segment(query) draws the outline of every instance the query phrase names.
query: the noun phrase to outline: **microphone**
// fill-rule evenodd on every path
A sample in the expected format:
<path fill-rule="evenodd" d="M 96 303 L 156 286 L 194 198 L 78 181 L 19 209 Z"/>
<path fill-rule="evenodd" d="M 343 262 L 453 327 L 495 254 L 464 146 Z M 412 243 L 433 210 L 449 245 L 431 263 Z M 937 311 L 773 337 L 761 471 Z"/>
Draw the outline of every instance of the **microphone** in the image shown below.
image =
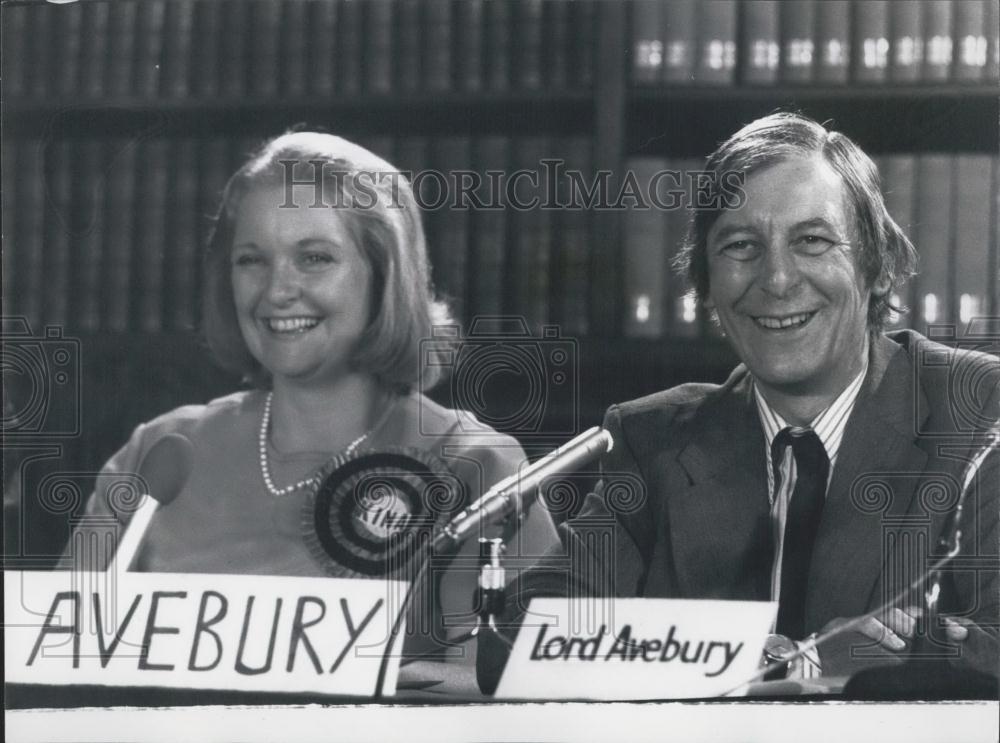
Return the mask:
<path fill-rule="evenodd" d="M 154 515 L 161 507 L 169 505 L 178 495 L 188 480 L 192 467 L 193 445 L 186 436 L 176 433 L 169 433 L 157 441 L 147 453 L 138 467 L 140 477 L 148 484 L 148 490 L 129 522 L 109 568 L 121 565 L 126 571 L 131 569 L 135 556 Z"/>
<path fill-rule="evenodd" d="M 500 481 L 446 525 L 436 540 L 448 543 L 452 548 L 456 547 L 471 535 L 479 526 L 496 523 L 531 504 L 536 497 L 538 489 L 547 478 L 555 474 L 578 468 L 611 451 L 614 443 L 611 433 L 599 427 L 593 427 L 524 469 Z"/>

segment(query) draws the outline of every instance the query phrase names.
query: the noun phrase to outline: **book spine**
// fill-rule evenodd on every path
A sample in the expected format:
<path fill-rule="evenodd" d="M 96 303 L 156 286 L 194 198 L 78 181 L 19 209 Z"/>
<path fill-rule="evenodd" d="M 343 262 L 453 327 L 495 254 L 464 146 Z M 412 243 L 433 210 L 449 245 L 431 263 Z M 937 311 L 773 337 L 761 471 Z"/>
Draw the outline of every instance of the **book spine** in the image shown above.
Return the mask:
<path fill-rule="evenodd" d="M 82 64 L 82 52 L 83 8 L 78 2 L 70 5 L 57 6 L 55 10 L 56 18 L 56 43 L 52 51 L 55 57 L 53 65 L 54 78 L 52 87 L 62 97 L 72 99 L 80 95 L 80 75 Z"/>
<path fill-rule="evenodd" d="M 984 0 L 984 22 L 983 26 L 986 32 L 987 40 L 987 64 L 984 73 L 984 78 L 987 82 L 994 83 L 1000 82 L 1000 3 L 996 0 Z"/>
<path fill-rule="evenodd" d="M 305 0 L 284 0 L 282 4 L 280 39 L 281 61 L 279 79 L 280 94 L 287 99 L 300 100 L 305 98 L 309 74 L 307 61 L 309 33 L 308 18 L 310 3 Z"/>
<path fill-rule="evenodd" d="M 168 221 L 168 256 L 167 298 L 168 327 L 177 330 L 190 331 L 195 329 L 199 320 L 200 293 L 199 286 L 200 266 L 199 257 L 198 141 L 192 137 L 183 137 L 174 143 L 170 166 L 170 217 Z"/>
<path fill-rule="evenodd" d="M 248 40 L 253 38 L 252 32 L 253 28 L 250 12 L 258 3 L 246 3 L 239 0 L 229 0 L 222 3 L 222 28 L 226 30 L 221 35 L 220 93 L 225 98 L 238 99 L 246 95 L 248 87 Z"/>
<path fill-rule="evenodd" d="M 493 92 L 505 92 L 510 89 L 512 80 L 511 67 L 512 30 L 513 26 L 510 5 L 506 2 L 493 1 L 486 4 L 485 9 L 486 25 L 485 48 L 485 80 L 487 89 Z"/>
<path fill-rule="evenodd" d="M 19 145 L 16 159 L 18 180 L 17 198 L 19 210 L 15 223 L 17 231 L 14 243 L 17 253 L 16 261 L 19 292 L 19 313 L 24 315 L 30 325 L 36 332 L 41 325 L 46 281 L 44 261 L 46 184 L 43 166 L 43 148 L 40 140 L 30 138 Z M 4 170 L 11 165 L 7 161 Z"/>
<path fill-rule="evenodd" d="M 951 293 L 950 258 L 952 254 L 952 209 L 954 189 L 953 180 L 953 157 L 949 155 L 920 155 L 918 162 L 917 191 L 917 214 L 919 218 L 917 225 L 915 242 L 920 260 L 920 272 L 917 278 L 917 316 L 919 324 L 917 330 L 926 334 L 926 325 L 950 321 Z"/>
<path fill-rule="evenodd" d="M 882 83 L 887 79 L 889 48 L 889 5 L 887 0 L 856 0 L 854 6 L 854 40 L 852 45 L 854 78 L 854 82 L 867 84 Z"/>
<path fill-rule="evenodd" d="M 433 92 L 449 92 L 452 88 L 452 71 L 451 54 L 453 42 L 453 28 L 452 7 L 449 0 L 427 0 L 424 9 L 424 22 L 422 30 L 423 86 L 425 90 Z"/>
<path fill-rule="evenodd" d="M 536 332 L 548 322 L 551 249 L 551 210 L 539 208 L 546 196 L 547 188 L 542 162 L 549 154 L 549 140 L 543 137 L 527 137 L 519 141 L 515 151 L 515 163 L 519 168 L 512 176 L 515 180 L 513 187 L 516 200 L 512 210 L 511 246 L 509 250 L 510 266 L 508 272 L 509 307 L 524 317 L 529 328 Z"/>
<path fill-rule="evenodd" d="M 996 4 L 995 0 L 956 0 L 954 34 L 957 51 L 954 72 L 954 80 L 961 82 L 979 82 L 984 79 L 989 57 L 989 41 L 986 35 L 986 6 L 988 1 Z"/>
<path fill-rule="evenodd" d="M 163 0 L 144 0 L 139 6 L 137 29 L 137 56 L 134 93 L 141 99 L 154 99 L 160 91 L 160 79 L 163 62 L 163 50 L 166 6 Z"/>
<path fill-rule="evenodd" d="M 991 193 L 994 174 L 995 155 L 985 154 L 961 154 L 956 156 L 955 245 L 955 301 L 957 305 L 953 310 L 953 316 L 964 328 L 975 318 L 983 318 L 989 315 L 990 284 L 988 267 L 990 262 L 989 250 L 991 230 L 991 200 L 983 196 Z"/>
<path fill-rule="evenodd" d="M 28 10 L 28 37 L 35 42 L 27 47 L 26 54 L 27 58 L 26 81 L 28 93 L 36 99 L 43 100 L 53 93 L 52 82 L 53 55 L 51 51 L 56 37 L 56 13 L 63 9 L 47 3 L 31 6 Z"/>
<path fill-rule="evenodd" d="M 542 4 L 541 0 L 515 0 L 515 12 L 514 37 L 518 42 L 512 46 L 516 50 L 515 65 L 517 87 L 523 90 L 536 90 L 541 88 L 543 80 L 543 51 Z"/>
<path fill-rule="evenodd" d="M 810 83 L 814 78 L 814 67 L 816 44 L 816 2 L 812 0 L 799 0 L 791 3 L 781 3 L 781 77 L 784 82 L 796 84 Z"/>
<path fill-rule="evenodd" d="M 664 247 L 667 243 L 667 212 L 654 202 L 659 200 L 659 190 L 656 186 L 664 180 L 660 174 L 667 170 L 667 159 L 656 157 L 634 157 L 627 162 L 626 179 L 634 179 L 635 191 L 640 197 L 629 204 L 625 212 L 624 233 L 625 270 L 624 275 L 625 307 L 623 332 L 628 337 L 660 338 L 666 332 L 664 315 L 667 271 L 667 258 Z"/>
<path fill-rule="evenodd" d="M 558 323 L 565 337 L 584 336 L 588 331 L 588 279 L 591 248 L 591 215 L 576 187 L 580 180 L 571 180 L 567 173 L 576 173 L 586 188 L 595 178 L 592 163 L 592 141 L 586 137 L 570 137 L 564 141 L 563 150 L 565 156 L 564 171 L 557 183 L 557 196 L 560 207 L 555 214 L 552 281 L 553 285 L 553 320 Z"/>
<path fill-rule="evenodd" d="M 389 0 L 370 0 L 365 5 L 364 22 L 365 26 L 364 87 L 366 93 L 377 95 L 385 95 L 392 91 L 393 32 L 394 6 Z"/>
<path fill-rule="evenodd" d="M 544 67 L 546 74 L 545 82 L 548 88 L 554 91 L 561 91 L 570 88 L 569 68 L 571 56 L 569 4 L 564 0 L 545 0 L 543 7 L 543 20 L 545 45 L 543 49 Z"/>
<path fill-rule="evenodd" d="M 337 65 L 335 71 L 339 95 L 355 97 L 360 95 L 362 84 L 362 50 L 363 28 L 362 5 L 361 0 L 341 0 L 339 5 L 337 47 Z"/>
<path fill-rule="evenodd" d="M 195 4 L 190 0 L 175 0 L 166 5 L 165 24 L 163 90 L 166 96 L 178 100 L 187 99 L 190 94 L 190 79 L 192 63 Z"/>
<path fill-rule="evenodd" d="M 103 259 L 106 236 L 105 229 L 107 184 L 106 173 L 107 166 L 104 143 L 100 140 L 87 140 L 81 146 L 79 174 L 75 184 L 76 192 L 75 199 L 78 216 L 78 221 L 75 231 L 78 256 L 77 293 L 74 312 L 79 329 L 85 332 L 97 332 L 101 325 L 101 299 L 104 288 Z"/>
<path fill-rule="evenodd" d="M 906 0 L 893 0 L 890 10 L 891 53 L 890 76 L 894 82 L 913 83 L 921 78 L 923 61 L 923 4 Z"/>
<path fill-rule="evenodd" d="M 736 55 L 736 0 L 702 0 L 697 6 L 697 59 L 695 69 L 695 82 L 708 85 L 732 85 L 734 78 Z"/>
<path fill-rule="evenodd" d="M 193 65 L 191 79 L 193 92 L 201 99 L 213 99 L 220 94 L 221 45 L 220 41 L 222 25 L 222 2 L 198 2 L 195 6 L 194 29 L 195 47 L 194 54 L 196 58 Z"/>
<path fill-rule="evenodd" d="M 308 2 L 308 12 L 309 24 L 307 32 L 308 38 L 308 89 L 311 94 L 329 96 L 333 94 L 336 88 L 337 53 L 339 45 L 335 42 L 339 38 L 337 21 L 339 4 L 334 0 L 321 0 L 314 2 Z"/>
<path fill-rule="evenodd" d="M 467 303 L 470 205 L 457 199 L 458 192 L 454 186 L 462 177 L 461 172 L 471 171 L 472 156 L 470 138 L 463 136 L 448 136 L 435 141 L 432 155 L 434 166 L 444 177 L 448 185 L 449 200 L 433 214 L 437 226 L 432 262 L 435 284 L 441 293 L 448 297 L 455 317 L 461 321 L 466 319 Z"/>
<path fill-rule="evenodd" d="M 878 163 L 886 206 L 890 215 L 903 232 L 912 239 L 914 235 L 914 214 L 916 175 L 916 158 L 912 153 L 882 156 Z M 904 311 L 892 315 L 888 324 L 891 328 L 914 327 L 914 309 L 916 305 L 913 282 L 909 281 L 895 289 L 891 301 L 893 305 Z"/>
<path fill-rule="evenodd" d="M 484 88 L 483 56 L 484 36 L 484 9 L 483 0 L 465 0 L 454 7 L 455 18 L 456 38 L 455 56 L 458 88 L 465 92 L 478 93 Z"/>
<path fill-rule="evenodd" d="M 570 23 L 569 53 L 570 57 L 570 74 L 573 86 L 579 89 L 588 90 L 592 88 L 594 83 L 594 53 L 596 33 L 596 7 L 595 0 L 574 0 L 569 3 Z"/>
<path fill-rule="evenodd" d="M 669 304 L 667 315 L 669 337 L 677 339 L 697 339 L 702 334 L 702 326 L 708 323 L 704 309 L 687 285 L 687 279 L 673 269 L 672 263 L 682 247 L 687 236 L 691 213 L 682 196 L 682 203 L 667 211 L 667 239 L 665 244 L 668 261 L 666 294 Z M 687 185 L 690 174 L 702 170 L 703 164 L 700 159 L 670 159 L 666 166 L 677 177 L 662 184 L 669 189 L 673 188 L 684 194 L 689 192 Z"/>
<path fill-rule="evenodd" d="M 106 88 L 108 94 L 113 97 L 124 98 L 130 95 L 134 88 L 133 82 L 135 78 L 137 22 L 138 3 L 128 0 L 123 2 L 115 3 L 110 16 L 109 39 L 109 55 L 106 70 L 108 77 Z"/>
<path fill-rule="evenodd" d="M 279 86 L 279 69 L 281 54 L 279 48 L 282 7 L 280 3 L 271 1 L 249 3 L 250 46 L 244 49 L 244 66 L 249 66 L 249 92 L 263 100 L 276 98 Z"/>
<path fill-rule="evenodd" d="M 72 186 L 74 173 L 73 162 L 74 151 L 70 140 L 60 139 L 46 143 L 44 168 L 45 178 L 45 221 L 44 242 L 45 302 L 45 325 L 67 327 L 70 319 L 69 309 L 71 289 L 73 240 L 71 234 L 73 199 Z"/>
<path fill-rule="evenodd" d="M 988 310 L 993 318 L 1000 314 L 1000 155 L 994 158 L 993 167 L 992 196 L 993 208 L 991 216 L 991 234 L 992 238 L 989 242 L 989 254 L 990 260 L 988 264 L 987 274 L 989 278 L 989 292 L 990 300 Z"/>
<path fill-rule="evenodd" d="M 198 220 L 196 225 L 198 244 L 207 245 L 213 222 L 219 211 L 224 187 L 232 170 L 229 152 L 229 142 L 221 137 L 212 137 L 200 143 L 198 163 Z"/>
<path fill-rule="evenodd" d="M 780 57 L 779 34 L 779 4 L 777 0 L 746 0 L 742 5 L 742 31 L 740 59 L 743 83 L 752 84 L 774 84 L 778 79 Z"/>
<path fill-rule="evenodd" d="M 696 24 L 696 0 L 677 0 L 664 5 L 664 51 L 663 82 L 672 85 L 690 84 L 694 79 L 695 62 L 698 51 Z"/>
<path fill-rule="evenodd" d="M 476 140 L 474 144 L 474 158 L 476 170 L 481 180 L 476 192 L 482 206 L 474 210 L 471 216 L 474 240 L 470 258 L 471 266 L 469 286 L 471 305 L 468 317 L 470 321 L 476 316 L 497 316 L 503 312 L 503 295 L 505 283 L 506 237 L 509 209 L 504 199 L 504 179 L 510 171 L 509 164 L 511 145 L 509 138 L 502 136 L 487 136 Z"/>
<path fill-rule="evenodd" d="M 663 74 L 664 44 L 662 36 L 664 28 L 663 13 L 664 4 L 656 0 L 637 0 L 631 4 L 632 14 L 632 39 L 631 43 L 632 57 L 632 82 L 640 85 L 658 83 Z"/>
<path fill-rule="evenodd" d="M 33 10 L 27 6 L 8 6 L 3 11 L 3 22 L 0 26 L 0 43 L 2 43 L 3 73 L 3 91 L 8 98 L 19 99 L 28 92 L 29 69 L 26 40 L 30 26 L 29 13 Z"/>
<path fill-rule="evenodd" d="M 396 71 L 395 69 L 397 91 L 411 94 L 419 92 L 422 78 L 421 63 L 421 51 L 422 7 L 421 0 L 399 0 L 396 8 L 395 47 Z"/>
<path fill-rule="evenodd" d="M 845 84 L 849 78 L 851 53 L 850 46 L 851 36 L 850 32 L 851 10 L 849 0 L 825 0 L 817 5 L 817 38 L 816 81 L 825 84 Z"/>
<path fill-rule="evenodd" d="M 143 177 L 139 183 L 138 226 L 136 244 L 135 274 L 138 293 L 136 310 L 140 328 L 146 332 L 156 332 L 163 329 L 164 283 L 166 263 L 166 250 L 167 210 L 169 163 L 168 141 L 160 137 L 143 142 L 139 158 L 143 165 Z"/>
<path fill-rule="evenodd" d="M 135 237 L 134 231 L 136 179 L 136 143 L 124 138 L 114 138 L 108 149 L 108 155 L 113 158 L 108 172 L 109 180 L 109 194 L 106 206 L 107 241 L 104 249 L 105 271 L 102 330 L 121 332 L 131 329 L 132 247 Z"/>
<path fill-rule="evenodd" d="M 940 83 L 948 81 L 951 75 L 953 60 L 953 0 L 927 0 L 924 9 L 924 55 L 923 78 L 924 82 Z"/>
<path fill-rule="evenodd" d="M 16 258 L 23 248 L 20 243 L 17 216 L 20 210 L 21 199 L 17 191 L 17 148 L 8 138 L 0 143 L 0 152 L 4 165 L 0 170 L 0 216 L 2 220 L 2 250 L 0 250 L 0 278 L 2 289 L 0 296 L 2 316 L 6 318 L 14 315 L 19 305 L 19 289 L 14 279 L 17 272 Z"/>

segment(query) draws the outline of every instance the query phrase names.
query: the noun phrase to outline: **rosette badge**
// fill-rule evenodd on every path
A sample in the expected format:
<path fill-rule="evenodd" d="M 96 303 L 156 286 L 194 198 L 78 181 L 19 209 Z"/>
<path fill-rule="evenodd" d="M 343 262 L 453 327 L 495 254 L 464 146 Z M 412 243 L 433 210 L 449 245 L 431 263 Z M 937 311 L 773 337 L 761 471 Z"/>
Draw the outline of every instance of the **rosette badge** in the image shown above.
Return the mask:
<path fill-rule="evenodd" d="M 382 451 L 358 453 L 335 459 L 324 468 L 320 487 L 308 507 L 305 522 L 306 537 L 315 555 L 330 575 L 344 577 L 354 576 L 408 578 L 419 565 L 418 556 L 426 555 L 436 531 L 466 504 L 467 496 L 464 485 L 441 460 L 425 451 L 413 449 L 387 449 Z"/>

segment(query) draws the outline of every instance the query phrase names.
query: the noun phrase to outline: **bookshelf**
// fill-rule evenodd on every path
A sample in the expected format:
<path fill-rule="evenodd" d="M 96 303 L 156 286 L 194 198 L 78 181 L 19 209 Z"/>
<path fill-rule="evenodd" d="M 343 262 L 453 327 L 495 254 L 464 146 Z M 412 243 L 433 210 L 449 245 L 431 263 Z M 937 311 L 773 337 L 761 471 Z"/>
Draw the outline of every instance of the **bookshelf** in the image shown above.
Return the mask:
<path fill-rule="evenodd" d="M 953 258 L 951 244 L 964 232 L 948 221 L 945 292 L 958 304 L 968 267 L 985 258 L 984 308 L 997 313 L 997 149 L 1000 115 L 996 0 L 772 2 L 768 0 L 635 0 L 326 0 L 119 0 L 88 0 L 67 5 L 32 2 L 3 5 L 4 155 L 4 315 L 27 316 L 36 335 L 48 325 L 80 340 L 83 437 L 51 439 L 63 451 L 60 465 L 84 472 L 98 468 L 139 422 L 182 403 L 205 401 L 239 384 L 214 367 L 198 340 L 199 250 L 219 188 L 255 144 L 296 124 L 317 126 L 365 143 L 404 169 L 453 165 L 513 168 L 541 155 L 563 158 L 586 174 L 607 173 L 606 189 L 614 194 L 637 157 L 692 163 L 744 123 L 781 107 L 833 122 L 880 161 L 896 156 L 893 172 L 917 172 L 928 155 L 982 155 L 993 165 L 988 208 L 970 211 L 990 236 L 986 251 Z M 440 288 L 464 305 L 466 323 L 477 310 L 510 312 L 532 303 L 532 325 L 558 324 L 576 342 L 579 390 L 552 415 L 583 427 L 598 423 L 606 405 L 688 380 L 721 381 L 735 361 L 733 354 L 702 317 L 679 329 L 681 289 L 671 277 L 660 276 L 663 328 L 630 330 L 630 275 L 624 262 L 631 223 L 626 209 L 573 209 L 488 220 L 466 213 L 457 229 L 446 210 L 427 213 L 436 277 L 462 275 Z M 464 269 L 445 266 L 435 249 L 444 234 L 465 244 Z M 487 405 L 518 393 L 516 380 L 490 388 Z M 524 438 L 535 447 L 560 443 L 565 434 Z M 951 39 L 951 63 L 939 64 L 940 38 Z M 781 29 L 808 28 L 805 40 L 783 38 Z M 654 255 L 650 270 L 665 271 L 667 254 Z M 676 249 L 677 231 L 663 234 L 668 253 Z M 18 470 L 19 455 L 5 453 L 8 473 Z M 812 60 L 806 69 L 792 69 L 792 57 Z M 900 184 L 917 200 L 920 183 Z M 969 195 L 955 183 L 953 201 Z M 163 162 L 166 176 L 149 168 Z"/>

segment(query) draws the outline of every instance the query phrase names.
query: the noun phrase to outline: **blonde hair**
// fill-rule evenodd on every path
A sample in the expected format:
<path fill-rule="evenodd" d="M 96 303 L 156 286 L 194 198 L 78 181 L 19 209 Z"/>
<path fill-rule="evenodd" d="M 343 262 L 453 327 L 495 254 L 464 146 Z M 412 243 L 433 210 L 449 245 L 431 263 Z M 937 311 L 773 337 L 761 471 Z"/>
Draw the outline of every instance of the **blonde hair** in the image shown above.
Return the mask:
<path fill-rule="evenodd" d="M 207 246 L 204 330 L 210 349 L 224 368 L 240 373 L 259 388 L 269 386 L 270 375 L 251 354 L 242 336 L 237 319 L 230 270 L 230 256 L 238 206 L 249 190 L 263 186 L 284 185 L 287 203 L 295 187 L 312 183 L 318 191 L 315 203 L 304 208 L 340 208 L 374 274 L 372 316 L 355 350 L 352 367 L 369 373 L 388 386 L 404 392 L 414 388 L 428 389 L 440 380 L 442 366 L 421 363 L 421 340 L 430 338 L 432 326 L 452 324 L 448 307 L 434 296 L 421 213 L 409 182 L 394 166 L 364 148 L 338 136 L 316 132 L 294 132 L 270 140 L 231 177 L 226 186 Z"/>

